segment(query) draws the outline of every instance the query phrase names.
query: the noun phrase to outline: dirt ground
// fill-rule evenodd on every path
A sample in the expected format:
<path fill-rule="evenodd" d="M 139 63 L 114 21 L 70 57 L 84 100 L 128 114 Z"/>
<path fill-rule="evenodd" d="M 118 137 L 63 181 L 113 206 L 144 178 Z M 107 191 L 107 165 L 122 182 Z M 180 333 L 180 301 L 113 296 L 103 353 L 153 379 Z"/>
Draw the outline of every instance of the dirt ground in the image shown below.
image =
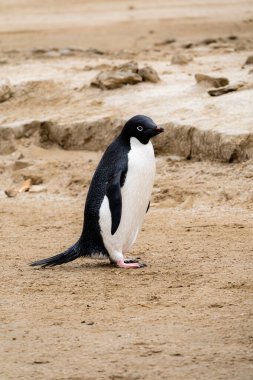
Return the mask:
<path fill-rule="evenodd" d="M 27 134 L 12 141 L 7 133 L 0 143 L 0 245 L 1 249 L 0 326 L 0 379 L 77 380 L 109 379 L 114 380 L 162 379 L 189 380 L 202 379 L 251 380 L 253 376 L 253 304 L 252 300 L 253 238 L 253 160 L 228 163 L 213 161 L 189 160 L 170 154 L 157 154 L 157 172 L 150 210 L 130 257 L 138 257 L 148 265 L 144 269 L 124 270 L 113 267 L 105 260 L 80 259 L 65 265 L 45 270 L 28 267 L 31 261 L 58 253 L 76 241 L 81 231 L 84 203 L 90 180 L 102 153 L 100 144 L 95 138 L 91 150 L 64 150 L 56 143 L 41 144 L 32 134 Z M 94 102 L 99 93 L 88 88 L 84 93 L 75 91 L 77 70 L 69 70 L 74 61 L 77 66 L 96 62 L 96 56 L 68 57 L 32 57 L 32 49 L 57 49 L 69 47 L 107 49 L 106 61 L 136 59 L 140 62 L 151 60 L 162 66 L 167 57 L 166 45 L 155 51 L 154 45 L 174 36 L 180 41 L 176 51 L 184 44 L 209 38 L 223 38 L 222 47 L 211 51 L 209 46 L 200 52 L 207 66 L 213 56 L 233 67 L 235 54 L 249 53 L 252 43 L 253 10 L 251 1 L 221 1 L 218 6 L 214 1 L 157 1 L 156 5 L 141 1 L 81 1 L 67 2 L 14 0 L 0 2 L 0 64 L 4 74 L 19 86 L 16 97 L 0 104 L 0 126 L 32 119 L 38 120 L 47 115 L 62 122 L 78 121 L 97 116 L 100 107 Z M 117 103 L 128 97 L 130 91 L 128 87 L 101 95 L 106 104 L 105 115 L 114 116 Z M 28 178 L 32 184 L 30 191 L 18 193 L 15 197 L 8 197 L 4 191 L 19 189 Z M 46 64 L 56 78 L 54 86 L 40 69 Z M 65 77 L 73 83 L 66 93 L 58 87 Z M 184 66 L 177 69 L 177 78 L 188 73 Z M 226 38 L 237 35 L 237 41 Z M 72 103 L 69 98 L 70 93 L 75 97 Z M 81 106 L 80 97 L 87 108 Z"/>

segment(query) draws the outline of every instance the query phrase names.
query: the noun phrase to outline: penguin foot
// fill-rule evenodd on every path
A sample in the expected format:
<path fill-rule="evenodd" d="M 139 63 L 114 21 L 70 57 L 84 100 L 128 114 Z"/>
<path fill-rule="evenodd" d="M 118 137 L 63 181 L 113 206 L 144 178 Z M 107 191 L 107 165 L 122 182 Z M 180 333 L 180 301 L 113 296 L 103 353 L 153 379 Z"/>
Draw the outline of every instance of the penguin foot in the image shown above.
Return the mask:
<path fill-rule="evenodd" d="M 116 262 L 117 267 L 128 269 L 131 268 L 142 268 L 146 266 L 145 264 L 141 263 L 137 262 L 139 261 L 131 260 L 120 260 Z"/>
<path fill-rule="evenodd" d="M 138 259 L 125 259 L 124 262 L 126 264 L 135 263 L 139 263 Z"/>

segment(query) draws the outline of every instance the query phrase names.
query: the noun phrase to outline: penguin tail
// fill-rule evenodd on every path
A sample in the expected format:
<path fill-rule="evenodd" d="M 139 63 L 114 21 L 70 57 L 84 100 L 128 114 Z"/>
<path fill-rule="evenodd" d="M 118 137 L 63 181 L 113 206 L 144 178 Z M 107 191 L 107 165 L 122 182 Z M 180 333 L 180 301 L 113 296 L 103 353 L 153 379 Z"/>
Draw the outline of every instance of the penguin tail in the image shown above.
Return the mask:
<path fill-rule="evenodd" d="M 58 265 L 59 265 L 70 262 L 76 259 L 80 256 L 81 256 L 78 242 L 72 246 L 65 251 L 61 253 L 51 257 L 36 261 L 32 262 L 29 266 L 39 266 L 44 268 L 47 267 L 52 267 Z"/>

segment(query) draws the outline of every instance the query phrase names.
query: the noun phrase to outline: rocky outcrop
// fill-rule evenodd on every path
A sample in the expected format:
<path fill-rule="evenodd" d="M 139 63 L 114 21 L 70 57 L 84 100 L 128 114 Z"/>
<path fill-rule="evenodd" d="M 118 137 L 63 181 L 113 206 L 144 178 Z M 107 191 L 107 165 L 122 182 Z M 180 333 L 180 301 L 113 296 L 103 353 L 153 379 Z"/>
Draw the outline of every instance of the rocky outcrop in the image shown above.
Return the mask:
<path fill-rule="evenodd" d="M 58 144 L 61 148 L 69 150 L 82 150 L 84 149 L 93 151 L 104 150 L 119 132 L 126 121 L 107 117 L 96 120 L 79 122 L 71 124 L 60 124 L 50 121 L 33 121 L 24 124 L 0 128 L 0 142 L 5 141 L 6 146 L 10 144 L 15 147 L 16 142 L 31 139 L 33 143 L 37 144 L 46 148 L 52 144 Z M 220 133 L 214 130 L 202 130 L 194 126 L 169 122 L 162 125 L 166 131 L 157 138 L 153 140 L 157 154 L 175 155 L 183 157 L 184 159 L 217 160 L 224 162 L 237 162 L 253 158 L 253 134 L 247 133 L 235 135 L 231 135 L 224 133 Z M 0 154 L 5 154 L 4 144 L 0 144 Z M 7 139 L 1 138 L 5 135 Z"/>

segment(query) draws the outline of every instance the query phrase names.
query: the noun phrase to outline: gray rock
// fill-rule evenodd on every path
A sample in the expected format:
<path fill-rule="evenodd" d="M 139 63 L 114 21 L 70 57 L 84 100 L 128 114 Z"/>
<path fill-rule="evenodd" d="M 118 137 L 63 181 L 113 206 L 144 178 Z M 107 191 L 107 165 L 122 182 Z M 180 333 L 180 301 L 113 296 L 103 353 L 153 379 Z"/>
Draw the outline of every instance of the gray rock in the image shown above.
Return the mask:
<path fill-rule="evenodd" d="M 117 70 L 119 71 L 113 71 L 105 72 L 103 71 L 97 75 L 97 76 L 91 83 L 92 86 L 98 87 L 102 89 L 112 89 L 119 88 L 123 86 L 128 84 L 133 85 L 138 83 L 142 81 L 142 77 L 136 73 L 135 73 L 131 71 L 123 71 Z"/>
<path fill-rule="evenodd" d="M 13 169 L 14 171 L 26 168 L 27 167 L 32 165 L 32 163 L 22 160 L 17 160 L 13 165 Z"/>
<path fill-rule="evenodd" d="M 189 55 L 181 54 L 179 54 L 177 53 L 172 56 L 171 63 L 174 64 L 183 65 L 187 64 L 194 59 Z"/>
<path fill-rule="evenodd" d="M 112 89 L 121 87 L 127 84 L 133 85 L 143 81 L 149 81 L 155 83 L 157 83 L 160 79 L 157 73 L 153 68 L 149 66 L 139 69 L 138 67 L 138 63 L 134 61 L 130 61 L 123 64 L 116 66 L 112 67 L 109 71 L 101 71 L 91 83 L 91 87 L 92 86 L 98 87 L 102 89 Z"/>
<path fill-rule="evenodd" d="M 142 77 L 143 81 L 147 81 L 149 82 L 156 83 L 160 81 L 158 74 L 155 69 L 154 69 L 150 66 L 146 66 L 138 70 L 138 74 Z"/>
<path fill-rule="evenodd" d="M 223 77 L 213 77 L 208 75 L 197 73 L 195 75 L 195 79 L 198 84 L 202 84 L 216 88 L 223 87 L 229 84 L 229 80 L 227 78 Z"/>
<path fill-rule="evenodd" d="M 135 61 L 130 61 L 125 63 L 114 67 L 114 70 L 125 71 L 131 71 L 129 72 L 137 73 L 138 71 L 138 63 Z"/>
<path fill-rule="evenodd" d="M 1 79 L 0 82 L 0 103 L 3 102 L 4 102 L 10 98 L 11 98 L 12 94 L 12 90 L 10 82 L 8 79 Z"/>
<path fill-rule="evenodd" d="M 245 62 L 245 65 L 252 64 L 253 64 L 253 55 L 252 55 L 248 57 Z"/>

